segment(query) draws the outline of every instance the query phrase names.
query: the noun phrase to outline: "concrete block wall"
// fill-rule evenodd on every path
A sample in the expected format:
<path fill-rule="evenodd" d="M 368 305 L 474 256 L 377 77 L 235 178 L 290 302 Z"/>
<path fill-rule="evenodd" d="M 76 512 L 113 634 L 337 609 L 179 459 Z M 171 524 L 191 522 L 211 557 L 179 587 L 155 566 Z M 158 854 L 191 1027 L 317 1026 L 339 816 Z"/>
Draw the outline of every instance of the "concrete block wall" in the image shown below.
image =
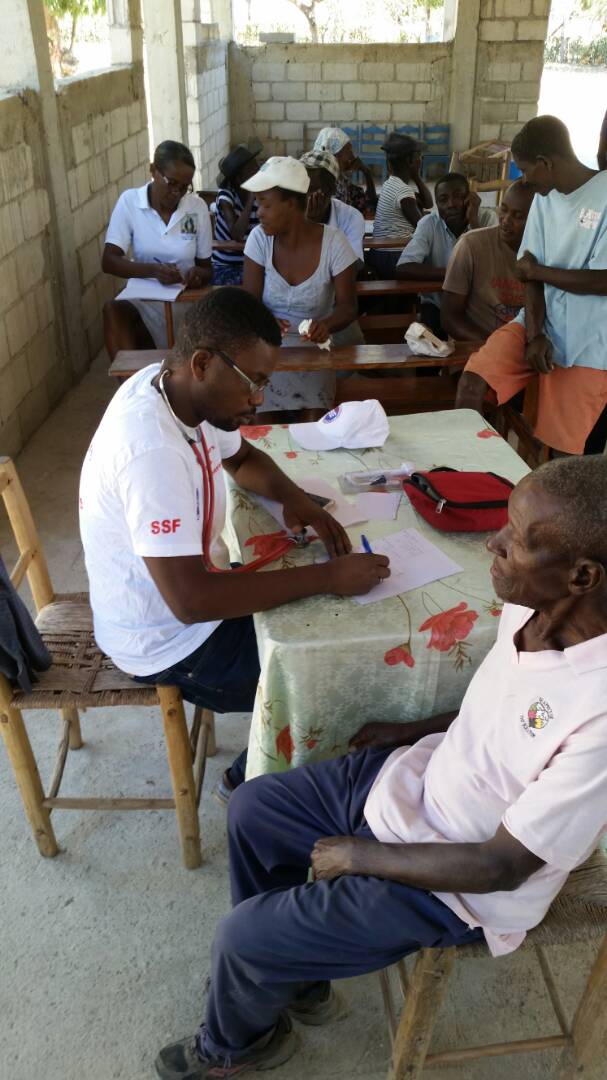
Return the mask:
<path fill-rule="evenodd" d="M 0 99 L 0 453 L 14 455 L 42 422 L 69 384 L 71 378 L 65 361 L 57 315 L 56 275 L 50 231 L 50 209 L 46 188 L 38 95 L 25 93 Z"/>
<path fill-rule="evenodd" d="M 437 44 L 361 45 L 270 44 L 262 47 L 241 47 L 233 43 L 229 47 L 231 128 L 232 143 L 244 141 L 255 135 L 262 140 L 268 153 L 297 155 L 310 146 L 321 127 L 368 123 L 395 126 L 408 123 L 447 122 L 451 66 L 451 42 Z"/>
<path fill-rule="evenodd" d="M 119 195 L 123 190 L 143 184 L 149 174 L 150 155 L 142 67 L 128 65 L 86 77 L 67 80 L 61 84 L 58 93 L 61 129 L 82 294 L 82 313 L 90 360 L 95 357 L 103 345 L 102 322 L 102 304 L 121 288 L 122 284 L 101 272 L 101 256 L 109 217 Z"/>
<path fill-rule="evenodd" d="M 184 56 L 187 97 L 188 143 L 197 164 L 196 185 L 203 189 L 215 189 L 218 160 L 227 153 L 230 145 L 230 120 L 228 98 L 228 43 L 220 39 L 220 27 L 214 23 L 205 25 L 184 23 Z"/>
<path fill-rule="evenodd" d="M 547 31 L 550 0 L 481 0 L 473 123 L 473 143 L 498 137 L 510 141 L 525 122 L 536 115 L 543 61 L 544 43 Z"/>

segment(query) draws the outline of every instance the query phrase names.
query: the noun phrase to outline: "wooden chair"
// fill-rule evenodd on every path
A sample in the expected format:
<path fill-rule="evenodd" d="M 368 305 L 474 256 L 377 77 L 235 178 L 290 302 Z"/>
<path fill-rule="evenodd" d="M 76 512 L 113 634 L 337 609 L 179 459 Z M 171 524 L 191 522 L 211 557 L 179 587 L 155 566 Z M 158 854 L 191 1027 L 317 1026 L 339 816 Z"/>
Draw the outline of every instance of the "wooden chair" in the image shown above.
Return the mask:
<path fill-rule="evenodd" d="M 450 164 L 450 171 L 464 173 L 473 183 L 472 187 L 478 192 L 491 191 L 497 191 L 496 204 L 500 204 L 505 190 L 510 186 L 511 151 L 509 145 L 496 142 L 486 141 L 468 150 L 453 153 Z"/>
<path fill-rule="evenodd" d="M 0 726 L 25 810 L 41 855 L 53 858 L 59 850 L 51 822 L 51 811 L 59 809 L 107 810 L 170 809 L 176 810 L 184 865 L 191 869 L 202 865 L 198 810 L 206 760 L 216 752 L 213 712 L 197 708 L 189 733 L 181 693 L 176 687 L 138 684 L 116 668 L 95 644 L 88 594 L 55 594 L 46 562 L 26 497 L 11 459 L 0 456 L 0 491 L 20 555 L 10 577 L 16 589 L 27 576 L 36 612 L 36 625 L 52 657 L 52 668 L 41 674 L 31 693 L 13 689 L 7 679 L 0 673 Z M 59 797 L 59 791 L 69 750 L 77 751 L 82 745 L 78 708 L 160 705 L 174 798 Z M 63 724 L 55 765 L 47 794 L 44 790 L 22 715 L 25 709 L 58 709 Z"/>
<path fill-rule="evenodd" d="M 525 1052 L 542 1051 L 557 1047 L 563 1048 L 559 1080 L 571 1080 L 604 1061 L 607 1053 L 607 858 L 605 852 L 597 851 L 588 862 L 573 872 L 541 924 L 529 932 L 519 951 L 534 950 L 560 1030 L 558 1034 L 487 1045 L 480 1045 L 428 1053 L 432 1033 L 455 960 L 490 956 L 483 941 L 445 949 L 424 949 L 418 954 L 410 979 L 403 961 L 380 973 L 382 993 L 388 1018 L 392 1049 L 388 1080 L 419 1080 L 424 1069 Z M 572 1023 L 568 1024 L 546 953 L 550 945 L 566 945 L 601 938 L 598 954 Z M 398 1019 L 392 985 L 395 970 L 405 1002 L 402 1014 Z"/>

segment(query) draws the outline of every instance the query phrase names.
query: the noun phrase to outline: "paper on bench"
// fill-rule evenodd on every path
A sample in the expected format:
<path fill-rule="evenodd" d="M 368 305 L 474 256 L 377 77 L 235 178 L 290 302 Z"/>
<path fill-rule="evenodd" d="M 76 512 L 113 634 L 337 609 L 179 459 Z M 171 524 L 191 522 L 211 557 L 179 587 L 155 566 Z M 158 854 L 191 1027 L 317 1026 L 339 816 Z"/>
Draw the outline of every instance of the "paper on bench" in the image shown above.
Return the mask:
<path fill-rule="evenodd" d="M 138 279 L 130 277 L 125 288 L 116 298 L 120 300 L 131 300 L 135 299 L 170 302 L 175 301 L 185 287 L 183 283 L 179 283 L 171 285 L 164 285 L 155 278 Z"/>
<path fill-rule="evenodd" d="M 462 567 L 445 554 L 414 528 L 409 528 L 372 542 L 373 553 L 387 555 L 390 560 L 391 576 L 376 586 L 366 595 L 352 598 L 358 603 L 362 605 L 379 601 L 414 589 L 462 571 Z"/>

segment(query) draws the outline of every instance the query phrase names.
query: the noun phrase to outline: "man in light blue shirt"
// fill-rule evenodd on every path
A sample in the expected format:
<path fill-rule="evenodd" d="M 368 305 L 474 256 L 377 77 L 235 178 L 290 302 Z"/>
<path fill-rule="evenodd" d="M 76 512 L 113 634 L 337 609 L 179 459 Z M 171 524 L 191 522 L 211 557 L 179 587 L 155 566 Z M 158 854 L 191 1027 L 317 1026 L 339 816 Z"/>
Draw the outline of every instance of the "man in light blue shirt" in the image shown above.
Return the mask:
<path fill-rule="evenodd" d="M 519 254 L 518 276 L 525 284 L 525 308 L 514 321 L 494 333 L 480 351 L 471 357 L 460 381 L 456 406 L 481 409 L 485 393 L 490 387 L 501 405 L 539 375 L 538 414 L 533 433 L 551 448 L 564 453 L 583 453 L 587 439 L 607 403 L 607 174 L 586 168 L 575 156 L 566 126 L 555 117 L 544 116 L 529 121 L 513 140 L 511 151 L 526 183 L 536 190 Z"/>
<path fill-rule="evenodd" d="M 471 192 L 467 177 L 459 173 L 448 173 L 437 181 L 435 188 L 436 209 L 419 221 L 413 235 L 400 256 L 395 273 L 396 278 L 402 280 L 429 280 L 442 284 L 450 257 L 457 240 L 462 234 L 473 229 L 488 227 L 498 224 L 494 210 L 481 207 L 480 198 L 476 192 Z M 441 293 L 437 292 L 420 297 L 420 320 L 435 333 L 446 338 L 441 326 L 440 317 Z"/>

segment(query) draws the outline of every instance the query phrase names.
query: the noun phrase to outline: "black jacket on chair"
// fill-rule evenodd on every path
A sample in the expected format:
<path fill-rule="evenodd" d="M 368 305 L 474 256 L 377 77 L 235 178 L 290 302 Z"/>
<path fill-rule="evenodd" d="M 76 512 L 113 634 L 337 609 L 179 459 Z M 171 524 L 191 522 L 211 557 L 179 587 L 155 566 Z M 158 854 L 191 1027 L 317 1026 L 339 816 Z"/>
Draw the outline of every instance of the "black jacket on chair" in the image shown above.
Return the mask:
<path fill-rule="evenodd" d="M 10 578 L 3 561 L 0 556 L 0 672 L 6 676 L 13 686 L 17 686 L 24 691 L 31 691 L 33 682 L 37 681 L 36 671 L 46 671 L 51 665 L 52 659 L 26 607 L 11 583 Z"/>

